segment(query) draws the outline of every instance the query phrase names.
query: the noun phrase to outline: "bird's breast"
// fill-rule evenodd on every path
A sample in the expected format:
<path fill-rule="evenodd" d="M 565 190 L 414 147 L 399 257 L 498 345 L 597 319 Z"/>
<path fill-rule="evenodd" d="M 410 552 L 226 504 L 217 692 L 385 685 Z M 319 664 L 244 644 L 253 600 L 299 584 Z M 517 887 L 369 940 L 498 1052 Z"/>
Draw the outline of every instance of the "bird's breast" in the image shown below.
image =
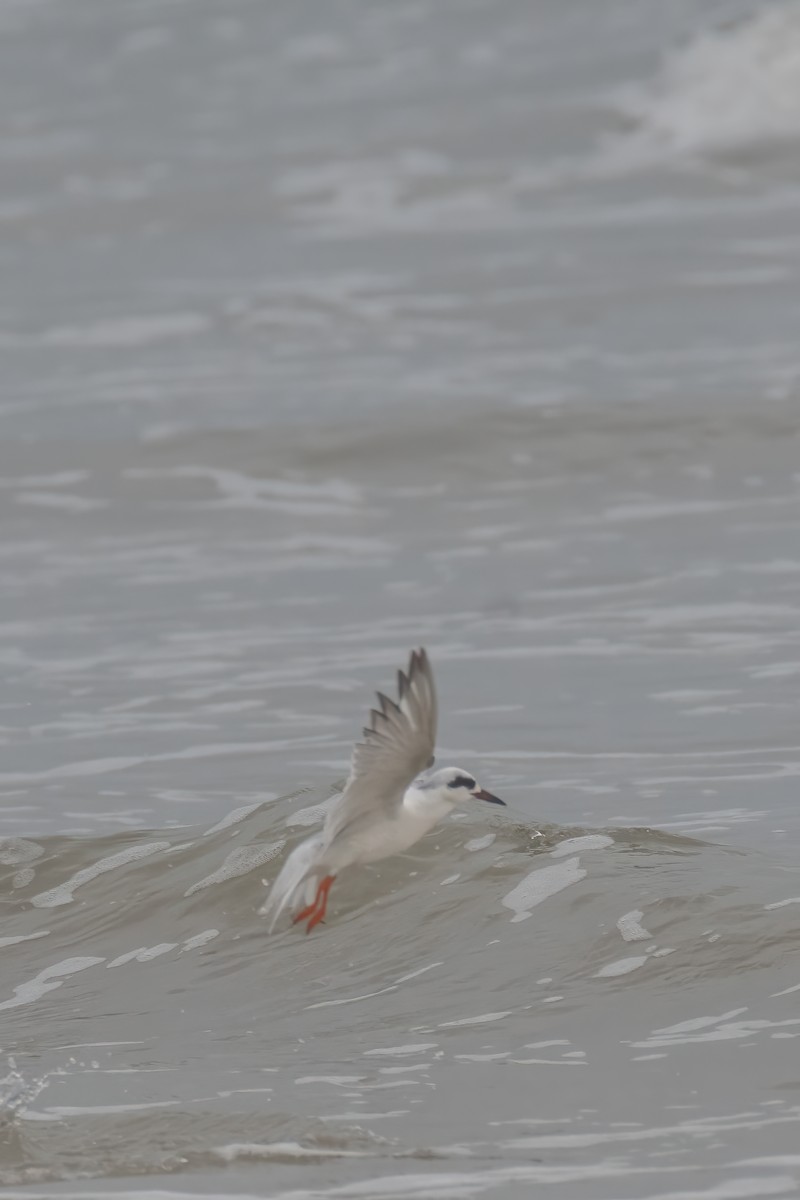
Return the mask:
<path fill-rule="evenodd" d="M 401 804 L 396 815 L 362 828 L 354 837 L 352 849 L 355 856 L 353 861 L 370 862 L 404 851 L 413 845 L 432 828 L 436 821 L 430 815 L 406 810 Z"/>

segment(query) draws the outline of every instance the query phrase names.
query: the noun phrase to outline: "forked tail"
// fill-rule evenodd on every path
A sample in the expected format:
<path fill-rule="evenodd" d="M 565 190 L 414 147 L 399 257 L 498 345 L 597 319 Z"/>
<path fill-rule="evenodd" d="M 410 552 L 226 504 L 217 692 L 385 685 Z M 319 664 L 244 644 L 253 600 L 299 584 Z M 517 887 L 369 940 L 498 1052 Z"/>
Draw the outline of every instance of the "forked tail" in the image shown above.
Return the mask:
<path fill-rule="evenodd" d="M 310 904 L 316 895 L 318 886 L 326 872 L 321 862 L 321 854 L 324 844 L 324 836 L 320 833 L 304 841 L 292 851 L 272 885 L 266 900 L 259 910 L 259 914 L 270 918 L 268 933 L 272 932 L 282 913 Z"/>

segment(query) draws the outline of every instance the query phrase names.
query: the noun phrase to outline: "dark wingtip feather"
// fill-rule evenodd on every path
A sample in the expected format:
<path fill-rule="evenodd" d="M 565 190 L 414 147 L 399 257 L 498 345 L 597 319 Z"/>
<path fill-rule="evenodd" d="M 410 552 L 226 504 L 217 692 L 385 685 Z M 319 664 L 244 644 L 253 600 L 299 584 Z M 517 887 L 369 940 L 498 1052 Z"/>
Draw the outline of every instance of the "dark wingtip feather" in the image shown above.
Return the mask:
<path fill-rule="evenodd" d="M 399 669 L 397 673 L 398 687 L 399 698 L 402 700 L 406 690 L 412 683 L 416 674 L 424 664 L 425 658 L 425 651 L 415 649 L 410 652 L 407 673 Z"/>
<path fill-rule="evenodd" d="M 399 706 L 390 698 L 381 692 L 377 692 L 376 694 L 383 713 L 387 714 L 390 712 L 400 713 Z"/>
<path fill-rule="evenodd" d="M 423 646 L 411 652 L 409 668 L 409 674 L 412 678 L 417 671 L 422 672 L 429 670 L 429 665 L 427 653 Z"/>

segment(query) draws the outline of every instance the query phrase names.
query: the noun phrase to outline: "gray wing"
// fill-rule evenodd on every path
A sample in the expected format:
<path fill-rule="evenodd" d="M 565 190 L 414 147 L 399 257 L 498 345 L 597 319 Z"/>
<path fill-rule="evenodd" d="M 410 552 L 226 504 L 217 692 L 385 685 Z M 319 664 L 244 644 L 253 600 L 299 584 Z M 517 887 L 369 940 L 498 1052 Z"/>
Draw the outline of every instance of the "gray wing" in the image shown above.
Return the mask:
<path fill-rule="evenodd" d="M 369 726 L 363 729 L 363 740 L 354 746 L 350 774 L 342 796 L 329 812 L 323 829 L 327 845 L 347 827 L 364 815 L 381 810 L 391 812 L 408 786 L 421 771 L 432 764 L 437 728 L 437 699 L 432 671 L 425 649 L 411 652 L 407 673 L 398 670 L 398 703 L 377 692 L 379 707 L 371 710 Z"/>

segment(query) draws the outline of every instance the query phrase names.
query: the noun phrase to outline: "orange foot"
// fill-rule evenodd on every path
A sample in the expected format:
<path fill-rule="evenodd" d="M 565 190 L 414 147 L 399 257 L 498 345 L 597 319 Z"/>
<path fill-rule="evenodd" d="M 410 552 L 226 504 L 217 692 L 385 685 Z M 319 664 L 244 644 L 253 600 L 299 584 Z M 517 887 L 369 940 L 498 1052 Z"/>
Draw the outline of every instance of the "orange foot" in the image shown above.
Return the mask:
<path fill-rule="evenodd" d="M 336 876 L 329 875 L 323 878 L 318 886 L 317 892 L 313 902 L 296 915 L 293 919 L 293 924 L 309 919 L 306 932 L 310 933 L 315 926 L 322 921 L 326 913 L 328 894 Z"/>

